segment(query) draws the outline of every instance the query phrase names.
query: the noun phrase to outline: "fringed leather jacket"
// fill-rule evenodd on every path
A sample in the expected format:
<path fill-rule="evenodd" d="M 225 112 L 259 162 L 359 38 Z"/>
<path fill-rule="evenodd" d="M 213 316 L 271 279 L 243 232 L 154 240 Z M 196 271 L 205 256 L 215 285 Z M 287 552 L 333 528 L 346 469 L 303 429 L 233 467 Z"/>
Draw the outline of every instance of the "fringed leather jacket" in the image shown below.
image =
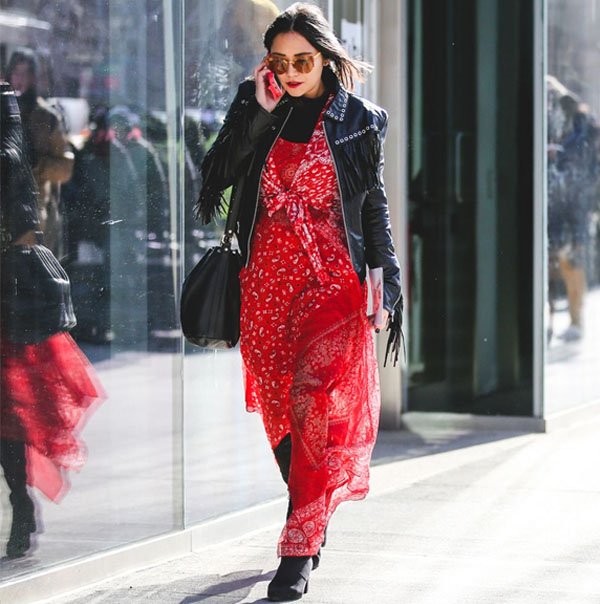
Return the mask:
<path fill-rule="evenodd" d="M 342 210 L 350 257 L 361 284 L 366 276 L 366 266 L 384 268 L 384 306 L 390 313 L 388 350 L 397 358 L 402 324 L 403 298 L 401 294 L 400 268 L 393 245 L 387 201 L 383 180 L 383 142 L 387 126 L 387 114 L 383 109 L 347 91 L 327 67 L 323 73 L 325 83 L 335 96 L 324 114 L 325 134 L 334 162 L 342 203 Z M 289 95 L 285 94 L 271 114 L 259 105 L 255 97 L 255 81 L 248 79 L 241 83 L 216 140 L 201 164 L 202 187 L 196 208 L 198 216 L 207 224 L 224 209 L 223 191 L 232 185 L 232 203 L 236 202 L 239 212 L 236 235 L 244 261 L 248 263 L 253 230 L 257 214 L 261 175 L 267 157 L 293 108 Z"/>

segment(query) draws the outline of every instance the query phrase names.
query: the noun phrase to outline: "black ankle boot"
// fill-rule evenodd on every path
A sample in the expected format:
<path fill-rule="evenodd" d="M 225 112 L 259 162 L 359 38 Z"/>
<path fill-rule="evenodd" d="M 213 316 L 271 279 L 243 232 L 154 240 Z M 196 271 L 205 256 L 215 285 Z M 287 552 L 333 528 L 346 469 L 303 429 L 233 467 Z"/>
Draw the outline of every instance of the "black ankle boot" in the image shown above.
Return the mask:
<path fill-rule="evenodd" d="M 302 599 L 303 594 L 308 592 L 308 583 L 311 570 L 313 557 L 311 556 L 301 556 L 297 557 L 287 556 L 283 556 L 275 576 L 268 586 L 268 599 L 271 601 L 290 601 Z"/>
<path fill-rule="evenodd" d="M 316 570 L 318 568 L 320 564 L 321 554 L 321 549 L 326 546 L 327 536 L 327 527 L 325 527 L 323 541 L 321 546 L 316 554 L 312 556 L 313 563 L 312 570 Z"/>
<path fill-rule="evenodd" d="M 11 493 L 10 500 L 13 510 L 12 525 L 9 539 L 7 544 L 6 553 L 7 557 L 12 558 L 16 558 L 24 556 L 31 546 L 30 534 L 35 532 L 37 528 L 35 519 L 33 502 L 27 493 Z"/>
<path fill-rule="evenodd" d="M 316 570 L 319 566 L 320 565 L 321 553 L 321 546 L 316 554 L 312 556 L 312 570 Z"/>

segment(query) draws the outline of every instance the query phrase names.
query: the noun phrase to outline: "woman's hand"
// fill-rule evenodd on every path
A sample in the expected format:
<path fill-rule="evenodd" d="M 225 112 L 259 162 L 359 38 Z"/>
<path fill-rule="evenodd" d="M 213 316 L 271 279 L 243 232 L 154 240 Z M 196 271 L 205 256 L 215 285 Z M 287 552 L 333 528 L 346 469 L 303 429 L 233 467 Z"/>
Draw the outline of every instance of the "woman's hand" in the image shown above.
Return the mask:
<path fill-rule="evenodd" d="M 368 319 L 371 324 L 373 329 L 377 332 L 384 328 L 387 324 L 388 319 L 389 315 L 389 311 L 385 309 L 383 311 L 383 315 L 381 324 L 375 322 L 375 315 L 369 315 Z"/>
<path fill-rule="evenodd" d="M 260 106 L 270 113 L 277 106 L 279 99 L 275 99 L 267 89 L 268 84 L 267 75 L 269 69 L 264 61 L 258 65 L 254 71 L 254 75 L 256 83 L 256 99 Z"/>

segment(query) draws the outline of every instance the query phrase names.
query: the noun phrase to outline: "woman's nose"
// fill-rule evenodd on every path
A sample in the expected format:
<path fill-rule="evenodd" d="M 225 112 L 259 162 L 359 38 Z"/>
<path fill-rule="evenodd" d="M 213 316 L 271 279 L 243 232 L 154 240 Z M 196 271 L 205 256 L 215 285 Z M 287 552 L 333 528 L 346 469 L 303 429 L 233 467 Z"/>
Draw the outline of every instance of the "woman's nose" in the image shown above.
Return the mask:
<path fill-rule="evenodd" d="M 295 67 L 295 63 L 291 61 L 288 64 L 286 72 L 286 75 L 290 73 L 290 69 L 291 71 L 292 74 L 298 73 Z"/>

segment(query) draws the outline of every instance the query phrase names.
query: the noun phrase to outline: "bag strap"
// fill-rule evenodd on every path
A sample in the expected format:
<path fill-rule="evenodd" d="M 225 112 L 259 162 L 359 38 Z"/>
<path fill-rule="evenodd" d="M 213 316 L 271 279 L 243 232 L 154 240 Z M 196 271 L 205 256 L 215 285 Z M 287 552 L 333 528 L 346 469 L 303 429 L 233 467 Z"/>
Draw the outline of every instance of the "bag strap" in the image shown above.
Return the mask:
<path fill-rule="evenodd" d="M 221 246 L 228 251 L 231 247 L 231 241 L 236 232 L 236 227 L 240 206 L 238 196 L 235 195 L 235 190 L 233 190 L 230 199 L 230 200 L 225 228 L 221 242 Z"/>

